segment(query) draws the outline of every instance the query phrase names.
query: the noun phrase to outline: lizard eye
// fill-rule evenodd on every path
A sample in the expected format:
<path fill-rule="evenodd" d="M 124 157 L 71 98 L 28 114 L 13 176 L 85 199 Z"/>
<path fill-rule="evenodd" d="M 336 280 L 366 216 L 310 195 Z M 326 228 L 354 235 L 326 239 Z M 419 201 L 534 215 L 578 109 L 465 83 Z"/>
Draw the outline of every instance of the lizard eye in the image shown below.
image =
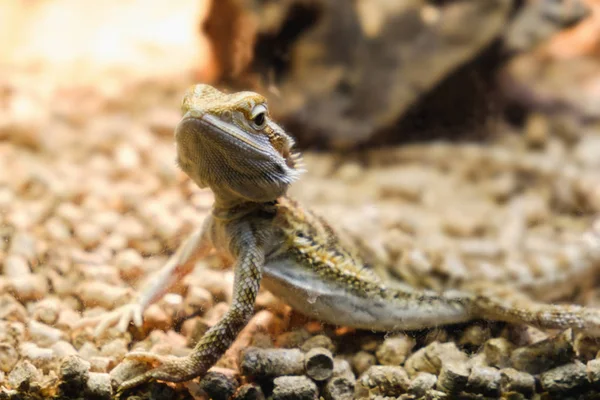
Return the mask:
<path fill-rule="evenodd" d="M 261 104 L 257 106 L 252 110 L 251 119 L 255 129 L 261 130 L 265 128 L 266 126 L 267 118 L 266 120 L 267 110 L 265 106 Z"/>

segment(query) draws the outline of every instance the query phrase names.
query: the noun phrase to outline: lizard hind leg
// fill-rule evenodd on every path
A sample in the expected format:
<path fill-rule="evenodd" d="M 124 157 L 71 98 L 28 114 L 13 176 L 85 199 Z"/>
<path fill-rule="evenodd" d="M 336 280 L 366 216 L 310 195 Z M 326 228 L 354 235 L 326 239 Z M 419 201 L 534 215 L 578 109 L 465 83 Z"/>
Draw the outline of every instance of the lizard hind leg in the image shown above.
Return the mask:
<path fill-rule="evenodd" d="M 474 303 L 474 314 L 483 319 L 504 321 L 512 323 L 532 325 L 544 329 L 571 329 L 584 332 L 589 335 L 600 336 L 600 309 L 589 308 L 577 305 L 547 304 L 537 302 L 531 299 L 526 295 L 508 286 L 489 283 L 472 285 L 467 289 L 475 294 Z"/>

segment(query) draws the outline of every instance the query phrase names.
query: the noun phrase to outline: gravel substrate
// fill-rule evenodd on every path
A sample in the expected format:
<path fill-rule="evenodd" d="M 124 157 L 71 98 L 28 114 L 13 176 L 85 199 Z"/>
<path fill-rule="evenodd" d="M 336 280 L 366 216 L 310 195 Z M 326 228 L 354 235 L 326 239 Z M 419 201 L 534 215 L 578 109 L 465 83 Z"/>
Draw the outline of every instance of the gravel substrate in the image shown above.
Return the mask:
<path fill-rule="evenodd" d="M 232 271 L 216 256 L 198 263 L 196 270 L 173 292 L 146 311 L 143 328 L 121 333 L 115 328 L 96 338 L 91 327 L 73 329 L 82 316 L 95 316 L 130 301 L 149 274 L 161 267 L 180 242 L 210 212 L 212 193 L 196 188 L 175 166 L 172 131 L 179 118 L 178 104 L 184 85 L 167 88 L 137 88 L 120 97 L 77 91 L 50 96 L 37 86 L 17 82 L 11 85 L 0 120 L 0 340 L 0 399 L 20 396 L 107 399 L 115 396 L 109 373 L 131 349 L 182 356 L 223 315 L 231 298 Z M 539 299 L 599 305 L 592 265 L 578 247 L 566 246 L 580 238 L 600 209 L 600 127 L 558 117 L 530 116 L 521 133 L 501 124 L 496 138 L 485 144 L 433 143 L 370 151 L 355 155 L 305 154 L 308 173 L 292 190 L 292 195 L 321 213 L 364 251 L 367 258 L 382 273 L 420 287 L 447 288 L 485 279 L 516 284 Z M 535 393 L 547 393 L 555 398 L 591 391 L 600 385 L 599 343 L 575 332 L 542 332 L 535 329 L 482 321 L 425 331 L 384 335 L 328 326 L 301 317 L 267 292 L 260 293 L 254 318 L 216 368 L 201 381 L 175 385 L 154 383 L 143 386 L 122 398 L 184 398 L 293 399 L 373 397 L 428 398 L 530 397 Z M 572 274 L 565 260 L 579 268 Z"/>

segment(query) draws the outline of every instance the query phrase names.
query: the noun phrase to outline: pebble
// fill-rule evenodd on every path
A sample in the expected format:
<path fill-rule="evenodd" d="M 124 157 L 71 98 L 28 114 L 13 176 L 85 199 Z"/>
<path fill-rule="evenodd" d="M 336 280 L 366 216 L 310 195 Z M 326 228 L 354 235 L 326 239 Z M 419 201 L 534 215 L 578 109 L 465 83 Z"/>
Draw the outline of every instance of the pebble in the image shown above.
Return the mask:
<path fill-rule="evenodd" d="M 8 294 L 3 294 L 5 295 L 0 295 L 0 321 L 24 322 L 28 320 L 28 314 L 24 306 L 19 302 L 12 296 Z"/>
<path fill-rule="evenodd" d="M 48 325 L 53 325 L 57 322 L 61 309 L 65 306 L 63 306 L 58 298 L 53 297 L 44 299 L 32 305 L 30 312 L 32 318 L 35 320 Z"/>
<path fill-rule="evenodd" d="M 402 365 L 415 345 L 416 344 L 415 340 L 405 335 L 394 336 L 386 338 L 376 351 L 377 358 L 380 364 L 385 365 Z"/>
<path fill-rule="evenodd" d="M 459 363 L 466 363 L 468 359 L 468 356 L 457 348 L 455 343 L 451 342 L 444 343 L 440 343 L 436 341 L 421 349 L 414 353 L 406 360 L 405 365 L 406 370 L 411 377 L 416 375 L 419 372 L 427 372 L 435 374 L 439 374 L 442 366 L 444 363 L 452 361 Z"/>
<path fill-rule="evenodd" d="M 99 353 L 99 355 L 106 357 L 112 357 L 118 359 L 122 359 L 128 352 L 128 341 L 123 338 L 117 338 L 101 346 Z"/>
<path fill-rule="evenodd" d="M 114 264 L 118 269 L 120 274 L 124 279 L 129 280 L 140 278 L 144 273 L 143 264 L 145 259 L 134 249 L 128 248 L 120 251 L 116 254 Z M 126 240 L 124 236 L 116 235 L 112 234 L 115 236 L 110 236 L 108 239 L 116 237 L 119 241 L 123 240 L 126 245 Z"/>
<path fill-rule="evenodd" d="M 28 332 L 31 339 L 37 344 L 41 346 L 50 346 L 60 340 L 65 340 L 67 337 L 65 333 L 58 329 L 48 325 L 32 320 L 30 320 L 28 324 Z"/>
<path fill-rule="evenodd" d="M 420 398 L 426 395 L 426 393 L 435 387 L 438 379 L 436 375 L 429 373 L 425 372 L 421 372 L 416 375 L 412 380 L 408 388 L 408 393 L 413 394 L 415 397 Z"/>
<path fill-rule="evenodd" d="M 80 222 L 73 228 L 76 237 L 83 246 L 84 248 L 89 249 L 93 248 L 99 244 L 104 237 L 104 233 L 103 229 L 99 226 L 92 223 Z"/>
<path fill-rule="evenodd" d="M 383 396 L 398 396 L 404 393 L 408 390 L 410 383 L 409 377 L 404 368 L 397 366 L 381 366 L 377 365 L 371 367 L 363 374 L 358 378 L 356 389 L 356 396 L 361 398 L 369 394 L 373 394 Z"/>
<path fill-rule="evenodd" d="M 7 373 L 9 373 L 17 363 L 19 360 L 19 355 L 17 351 L 10 343 L 0 342 L 0 371 Z"/>
<path fill-rule="evenodd" d="M 89 358 L 90 367 L 90 371 L 93 372 L 104 373 L 108 372 L 111 368 L 115 366 L 116 360 L 112 357 L 93 356 Z"/>
<path fill-rule="evenodd" d="M 533 113 L 526 119 L 525 130 L 525 140 L 528 145 L 533 148 L 540 148 L 545 146 L 548 140 L 550 131 L 550 124 L 548 119 L 546 116 L 539 113 Z"/>
<path fill-rule="evenodd" d="M 42 274 L 29 274 L 9 279 L 9 284 L 10 290 L 16 298 L 23 302 L 35 301 L 43 298 L 46 296 L 49 289 L 47 280 Z"/>
<path fill-rule="evenodd" d="M 207 290 L 200 287 L 195 287 L 193 286 L 189 288 L 183 305 L 184 309 L 185 315 L 191 315 L 204 314 L 205 312 L 213 307 L 214 302 L 212 294 Z"/>
<path fill-rule="evenodd" d="M 247 383 L 240 386 L 232 398 L 232 400 L 265 400 L 265 396 L 260 386 L 255 383 Z"/>
<path fill-rule="evenodd" d="M 3 263 L 3 275 L 8 278 L 18 278 L 31 275 L 31 271 L 28 263 L 26 259 L 23 255 L 17 254 L 10 254 L 4 258 Z"/>
<path fill-rule="evenodd" d="M 469 376 L 469 370 L 465 363 L 459 362 L 449 361 L 443 363 L 437 380 L 436 389 L 443 392 L 450 394 L 458 393 L 465 389 Z"/>
<path fill-rule="evenodd" d="M 68 356 L 78 355 L 78 351 L 74 348 L 72 344 L 67 341 L 63 340 L 59 340 L 51 346 L 51 350 L 52 350 L 56 358 L 62 359 Z"/>
<path fill-rule="evenodd" d="M 511 353 L 510 360 L 512 365 L 515 369 L 533 374 L 538 374 L 565 363 L 573 359 L 575 353 L 573 347 L 573 335 L 571 330 L 567 330 L 556 336 L 533 344 L 529 346 L 523 347 L 516 349 Z"/>
<path fill-rule="evenodd" d="M 240 369 L 244 375 L 260 378 L 269 377 L 274 377 L 286 375 L 299 375 L 304 373 L 304 354 L 298 349 L 278 349 L 274 348 L 268 349 L 249 347 L 243 353 L 241 359 Z"/>
<path fill-rule="evenodd" d="M 588 379 L 589 382 L 596 388 L 600 387 L 600 359 L 596 359 L 588 361 L 586 368 Z"/>
<path fill-rule="evenodd" d="M 19 352 L 22 358 L 27 359 L 32 362 L 35 366 L 39 368 L 46 369 L 55 361 L 56 357 L 54 352 L 52 349 L 39 347 L 35 343 L 27 342 L 22 342 L 19 347 Z"/>
<path fill-rule="evenodd" d="M 60 364 L 60 379 L 59 388 L 62 394 L 67 397 L 74 397 L 81 394 L 86 386 L 89 377 L 90 363 L 78 356 L 69 356 Z"/>
<path fill-rule="evenodd" d="M 110 375 L 106 373 L 90 372 L 87 380 L 85 389 L 84 394 L 86 399 L 103 400 L 110 400 L 113 394 L 112 389 Z"/>
<path fill-rule="evenodd" d="M 126 144 L 120 144 L 115 150 L 114 158 L 117 166 L 119 168 L 124 172 L 134 172 L 140 167 L 141 161 L 140 155 L 134 147 Z"/>
<path fill-rule="evenodd" d="M 543 390 L 548 392 L 552 395 L 556 396 L 565 394 L 576 390 L 583 389 L 588 383 L 588 376 L 586 368 L 586 365 L 578 361 L 576 361 L 571 363 L 559 366 L 540 375 L 540 383 Z"/>
<path fill-rule="evenodd" d="M 576 159 L 584 165 L 593 169 L 597 169 L 600 165 L 600 161 L 598 159 L 598 154 L 600 154 L 600 136 L 592 134 L 584 136 L 575 147 L 573 153 Z"/>
<path fill-rule="evenodd" d="M 473 367 L 468 378 L 467 387 L 467 391 L 471 393 L 478 393 L 490 397 L 498 397 L 500 394 L 501 372 L 497 369 L 492 367 Z"/>
<path fill-rule="evenodd" d="M 99 351 L 95 344 L 94 344 L 90 342 L 84 342 L 79 348 L 78 354 L 84 359 L 89 361 L 91 357 L 95 357 L 99 355 Z"/>
<path fill-rule="evenodd" d="M 491 366 L 498 368 L 506 368 L 511 366 L 510 355 L 514 347 L 514 345 L 504 338 L 492 338 L 485 343 L 483 350 L 486 357 L 487 363 Z"/>
<path fill-rule="evenodd" d="M 109 285 L 103 282 L 91 281 L 85 281 L 78 285 L 76 292 L 80 299 L 87 307 L 100 306 L 107 309 L 111 309 L 116 305 L 126 303 L 130 296 L 131 290 L 125 287 Z"/>
<path fill-rule="evenodd" d="M 41 380 L 42 374 L 29 360 L 20 360 L 8 375 L 8 382 L 11 388 L 18 390 L 21 392 L 28 392 L 33 390 Z"/>
<path fill-rule="evenodd" d="M 330 337 L 325 335 L 315 335 L 306 340 L 302 345 L 300 349 L 304 352 L 307 352 L 312 349 L 317 347 L 326 349 L 333 353 L 337 349 Z"/>
<path fill-rule="evenodd" d="M 333 374 L 334 362 L 332 354 L 328 349 L 316 347 L 308 351 L 304 356 L 305 374 L 316 381 L 324 381 L 330 378 Z"/>
<path fill-rule="evenodd" d="M 222 368 L 217 369 L 213 368 L 205 374 L 200 382 L 200 387 L 208 394 L 211 399 L 218 400 L 228 400 L 235 393 L 239 386 L 239 384 L 236 378 L 234 371 L 222 369 Z"/>
<path fill-rule="evenodd" d="M 501 375 L 501 379 L 500 383 L 501 387 L 501 392 L 504 394 L 514 392 L 522 394 L 527 397 L 531 397 L 535 390 L 535 379 L 532 375 L 525 372 L 518 371 L 512 368 L 505 368 L 500 370 Z"/>
<path fill-rule="evenodd" d="M 314 400 L 318 399 L 318 389 L 315 383 L 305 376 L 282 376 L 275 378 L 273 382 L 274 386 L 272 394 L 272 400 Z"/>
<path fill-rule="evenodd" d="M 376 357 L 372 354 L 365 351 L 359 351 L 352 357 L 351 362 L 352 367 L 356 375 L 360 376 L 372 366 L 376 365 Z"/>
<path fill-rule="evenodd" d="M 325 400 L 350 400 L 354 399 L 355 387 L 355 381 L 343 376 L 334 376 L 326 382 L 322 390 L 322 394 Z"/>
<path fill-rule="evenodd" d="M 11 238 L 11 242 L 9 250 L 9 254 L 12 256 L 19 256 L 24 257 L 25 260 L 29 262 L 33 262 L 37 260 L 37 242 L 35 238 L 31 233 L 23 231 L 18 231 L 13 234 Z"/>
<path fill-rule="evenodd" d="M 479 325 L 471 325 L 464 330 L 458 342 L 459 346 L 467 346 L 472 349 L 477 349 L 483 346 L 490 337 L 491 333 L 489 327 L 483 327 Z"/>

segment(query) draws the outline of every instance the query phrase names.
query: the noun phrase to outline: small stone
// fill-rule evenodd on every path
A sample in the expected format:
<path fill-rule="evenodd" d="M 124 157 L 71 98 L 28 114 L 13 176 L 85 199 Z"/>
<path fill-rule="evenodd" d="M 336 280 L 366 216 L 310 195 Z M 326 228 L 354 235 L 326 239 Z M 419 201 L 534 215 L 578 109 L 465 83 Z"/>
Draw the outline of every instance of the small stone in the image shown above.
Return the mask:
<path fill-rule="evenodd" d="M 278 336 L 275 343 L 277 347 L 288 348 L 298 348 L 302 346 L 305 342 L 311 338 L 311 334 L 305 329 L 301 328 L 284 333 Z"/>
<path fill-rule="evenodd" d="M 335 376 L 328 380 L 323 388 L 322 393 L 326 400 L 350 400 L 354 399 L 355 387 L 355 379 L 349 379 L 344 376 Z"/>
<path fill-rule="evenodd" d="M 88 362 L 91 357 L 99 356 L 99 351 L 95 345 L 93 343 L 89 342 L 84 342 L 79 348 L 79 354 L 84 360 L 88 360 Z"/>
<path fill-rule="evenodd" d="M 506 368 L 511 365 L 510 358 L 511 353 L 514 347 L 509 341 L 504 338 L 492 338 L 485 343 L 484 348 L 484 353 L 486 357 L 487 363 L 491 366 L 498 368 Z"/>
<path fill-rule="evenodd" d="M 208 394 L 211 399 L 218 400 L 227 400 L 235 393 L 239 386 L 238 382 L 233 371 L 228 371 L 226 372 L 221 370 L 210 370 L 205 374 L 200 383 L 200 387 Z"/>
<path fill-rule="evenodd" d="M 427 372 L 435 374 L 439 374 L 443 363 L 454 361 L 461 363 L 466 363 L 468 360 L 468 356 L 457 348 L 455 343 L 451 342 L 444 343 L 434 342 L 414 353 L 406 360 L 405 365 L 406 370 L 411 377 L 416 375 L 419 372 Z"/>
<path fill-rule="evenodd" d="M 40 301 L 35 304 L 31 312 L 33 319 L 47 325 L 54 325 L 58 319 L 60 312 L 63 306 L 58 298 L 48 298 Z"/>
<path fill-rule="evenodd" d="M 486 341 L 490 338 L 490 331 L 489 327 L 483 327 L 479 325 L 471 325 L 465 329 L 458 342 L 459 346 L 468 347 L 472 349 L 477 349 L 483 346 Z"/>
<path fill-rule="evenodd" d="M 122 338 L 117 338 L 103 345 L 100 350 L 100 355 L 107 357 L 113 357 L 116 359 L 122 359 L 128 352 L 128 341 Z"/>
<path fill-rule="evenodd" d="M 460 362 L 449 361 L 444 363 L 443 362 L 437 382 L 436 389 L 449 394 L 458 393 L 462 391 L 466 387 L 469 376 L 469 371 L 464 363 Z"/>
<path fill-rule="evenodd" d="M 3 275 L 9 278 L 13 278 L 25 276 L 30 276 L 31 272 L 29 265 L 25 257 L 21 255 L 17 254 L 12 254 L 5 257 L 3 261 Z"/>
<path fill-rule="evenodd" d="M 265 400 L 265 396 L 260 386 L 254 383 L 248 383 L 240 386 L 232 398 L 232 400 Z"/>
<path fill-rule="evenodd" d="M 104 400 L 110 400 L 112 397 L 112 391 L 110 375 L 105 373 L 90 372 L 86 385 L 85 392 L 85 399 Z"/>
<path fill-rule="evenodd" d="M 58 359 L 62 359 L 68 356 L 72 356 L 77 355 L 77 351 L 72 344 L 64 340 L 60 340 L 52 345 L 51 348 L 55 355 Z"/>
<path fill-rule="evenodd" d="M 345 377 L 354 382 L 355 380 L 355 376 L 352 370 L 350 363 L 345 359 L 338 357 L 337 356 L 334 360 L 333 376 L 340 376 Z"/>
<path fill-rule="evenodd" d="M 591 336 L 586 335 L 582 333 L 578 333 L 575 338 L 573 346 L 578 359 L 587 361 L 595 359 L 597 354 L 600 350 L 600 343 L 597 337 Z"/>
<path fill-rule="evenodd" d="M 529 346 L 518 348 L 511 353 L 510 359 L 512 365 L 515 369 L 533 374 L 538 374 L 570 361 L 574 358 L 575 354 L 573 346 L 572 330 L 567 330 L 562 333 L 554 337 L 533 344 Z"/>
<path fill-rule="evenodd" d="M 9 343 L 4 342 L 0 344 L 0 371 L 8 373 L 12 370 L 17 363 L 19 359 L 19 355 L 16 349 Z"/>
<path fill-rule="evenodd" d="M 41 369 L 47 369 L 50 365 L 54 363 L 55 359 L 55 354 L 51 349 L 47 348 L 43 348 L 38 346 L 34 343 L 30 342 L 22 342 L 19 347 L 19 351 L 21 355 L 21 357 L 27 359 L 33 363 L 37 367 Z"/>
<path fill-rule="evenodd" d="M 551 394 L 555 395 L 568 393 L 575 390 L 582 389 L 588 384 L 588 377 L 586 367 L 586 365 L 576 360 L 575 362 L 560 366 L 550 370 L 540 375 L 540 384 L 543 389 Z"/>
<path fill-rule="evenodd" d="M 333 375 L 334 362 L 332 354 L 328 349 L 316 347 L 311 349 L 304 355 L 304 362 L 306 375 L 316 381 L 323 381 L 328 379 Z"/>
<path fill-rule="evenodd" d="M 31 234 L 27 232 L 23 231 L 19 231 L 12 236 L 11 241 L 9 252 L 10 255 L 16 255 L 24 257 L 27 261 L 31 262 L 37 259 L 37 245 L 35 237 Z M 6 270 L 4 272 L 6 275 Z"/>
<path fill-rule="evenodd" d="M 405 335 L 399 335 L 397 336 L 386 338 L 376 351 L 377 358 L 380 364 L 385 365 L 402 365 L 415 345 L 415 340 Z"/>
<path fill-rule="evenodd" d="M 589 382 L 596 388 L 600 387 L 600 359 L 593 359 L 595 360 L 590 360 L 587 364 L 587 374 Z"/>
<path fill-rule="evenodd" d="M 144 273 L 143 266 L 144 261 L 142 256 L 134 249 L 128 248 L 130 249 L 125 249 L 117 253 L 115 257 L 115 264 L 119 271 L 121 275 L 124 279 L 135 279 L 140 277 Z"/>
<path fill-rule="evenodd" d="M 50 346 L 60 340 L 66 340 L 66 334 L 60 330 L 48 325 L 32 320 L 28 323 L 28 332 L 30 337 L 32 341 L 41 346 Z"/>
<path fill-rule="evenodd" d="M 304 354 L 298 349 L 278 349 L 274 348 L 268 349 L 249 347 L 242 354 L 240 365 L 240 369 L 244 375 L 260 378 L 269 377 L 274 377 L 286 375 L 299 375 L 304 373 Z"/>
<path fill-rule="evenodd" d="M 199 287 L 190 287 L 184 301 L 184 309 L 186 315 L 193 315 L 204 314 L 208 309 L 212 308 L 214 303 L 212 294 L 207 290 L 203 288 Z"/>
<path fill-rule="evenodd" d="M 474 367 L 472 369 L 467 382 L 467 391 L 471 393 L 479 393 L 489 397 L 498 397 L 500 393 L 501 372 L 498 369 L 490 367 Z"/>
<path fill-rule="evenodd" d="M 585 165 L 591 168 L 596 168 L 600 167 L 600 162 L 598 159 L 598 155 L 600 151 L 600 138 L 597 134 L 595 135 L 585 135 L 574 148 L 573 153 L 574 157 L 580 162 Z"/>
<path fill-rule="evenodd" d="M 518 371 L 512 368 L 505 368 L 500 370 L 501 376 L 501 391 L 503 394 L 513 392 L 520 393 L 527 397 L 531 397 L 535 390 L 535 378 L 530 374 Z"/>
<path fill-rule="evenodd" d="M 401 366 L 371 366 L 357 381 L 356 393 L 357 397 L 364 397 L 369 394 L 374 394 L 384 396 L 398 396 L 406 392 L 410 384 L 410 381 L 406 372 Z"/>
<path fill-rule="evenodd" d="M 372 354 L 365 351 L 359 351 L 353 356 L 351 361 L 352 367 L 356 375 L 359 376 L 361 375 L 372 366 L 376 364 L 376 357 Z"/>
<path fill-rule="evenodd" d="M 92 248 L 98 245 L 101 241 L 104 235 L 102 228 L 95 224 L 83 222 L 81 222 L 74 227 L 74 231 L 75 235 L 83 246 L 88 249 Z"/>
<path fill-rule="evenodd" d="M 16 389 L 22 392 L 27 392 L 34 388 L 41 379 L 42 375 L 32 363 L 26 360 L 21 360 L 12 370 L 8 376 L 8 382 L 13 389 Z"/>
<path fill-rule="evenodd" d="M 115 149 L 115 154 L 114 156 L 117 166 L 124 171 L 133 171 L 139 168 L 141 161 L 139 154 L 133 146 L 122 144 Z"/>
<path fill-rule="evenodd" d="M 90 357 L 89 361 L 90 363 L 90 371 L 95 372 L 101 373 L 105 373 L 109 371 L 115 364 L 115 358 L 109 357 L 96 356 L 94 357 Z"/>
<path fill-rule="evenodd" d="M 316 335 L 311 337 L 302 344 L 301 349 L 303 352 L 307 352 L 313 348 L 318 347 L 328 349 L 331 353 L 335 352 L 335 346 L 330 337 L 323 335 Z"/>
<path fill-rule="evenodd" d="M 318 389 L 315 383 L 305 376 L 282 376 L 274 379 L 274 388 L 272 394 L 273 400 L 316 400 L 318 397 Z"/>
<path fill-rule="evenodd" d="M 550 125 L 547 117 L 539 113 L 532 113 L 527 119 L 525 127 L 525 139 L 528 145 L 533 148 L 539 148 L 544 147 L 548 140 L 549 136 L 550 129 Z"/>
<path fill-rule="evenodd" d="M 68 397 L 75 396 L 83 392 L 83 391 L 86 386 L 89 376 L 90 363 L 77 356 L 69 356 L 61 363 L 60 370 L 60 376 L 61 380 L 59 387 L 62 394 Z"/>
<path fill-rule="evenodd" d="M 408 389 L 408 393 L 413 394 L 415 397 L 420 398 L 424 396 L 429 391 L 434 388 L 438 379 L 436 375 L 429 373 L 425 372 L 417 373 L 417 376 L 413 378 Z"/>

